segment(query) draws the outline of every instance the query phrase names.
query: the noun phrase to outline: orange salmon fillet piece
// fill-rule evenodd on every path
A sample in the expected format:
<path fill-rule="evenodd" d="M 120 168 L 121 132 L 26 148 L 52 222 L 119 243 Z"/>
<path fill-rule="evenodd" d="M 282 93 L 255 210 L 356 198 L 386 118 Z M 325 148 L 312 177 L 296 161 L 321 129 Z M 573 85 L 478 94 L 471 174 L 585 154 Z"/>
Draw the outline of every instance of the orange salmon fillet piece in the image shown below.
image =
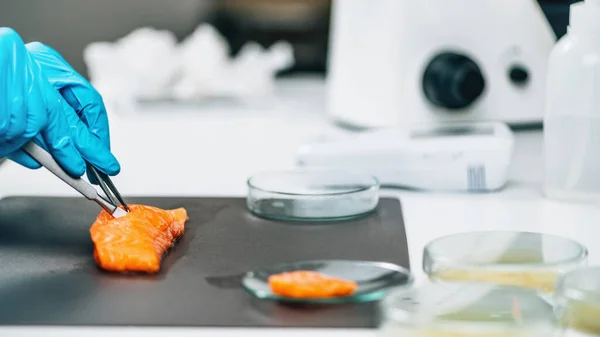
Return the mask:
<path fill-rule="evenodd" d="M 330 277 L 314 271 L 293 271 L 269 276 L 268 281 L 272 291 L 277 295 L 282 296 L 296 298 L 327 298 L 351 295 L 358 287 L 356 282 Z"/>
<path fill-rule="evenodd" d="M 107 212 L 103 210 L 92 225 L 90 229 L 91 238 L 94 244 L 94 258 L 99 267 L 107 271 L 120 272 L 136 272 L 155 273 L 159 271 L 164 254 L 169 250 L 177 239 L 183 235 L 186 221 L 188 220 L 187 211 L 183 208 L 167 210 L 145 205 L 128 205 L 131 211 L 126 216 L 119 218 L 114 218 Z"/>

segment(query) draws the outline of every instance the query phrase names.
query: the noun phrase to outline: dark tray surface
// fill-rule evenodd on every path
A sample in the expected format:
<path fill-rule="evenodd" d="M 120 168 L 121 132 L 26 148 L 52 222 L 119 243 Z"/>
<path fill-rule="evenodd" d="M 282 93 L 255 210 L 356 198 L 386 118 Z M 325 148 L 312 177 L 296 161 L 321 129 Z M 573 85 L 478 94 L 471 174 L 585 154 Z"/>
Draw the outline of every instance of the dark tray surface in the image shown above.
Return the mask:
<path fill-rule="evenodd" d="M 246 271 L 285 261 L 315 259 L 349 259 L 387 261 L 409 268 L 408 253 L 400 203 L 395 199 L 381 199 L 377 212 L 359 220 L 329 223 L 287 223 L 263 220 L 249 213 L 242 198 L 163 198 L 159 197 L 127 198 L 128 202 L 153 205 L 164 208 L 186 207 L 190 218 L 184 236 L 164 260 L 161 272 L 154 276 L 138 276 L 110 274 L 98 269 L 93 260 L 89 228 L 99 211 L 98 205 L 81 198 L 47 197 L 11 197 L 0 200 L 0 324 L 99 325 L 249 327 L 375 327 L 379 321 L 378 303 L 302 307 L 285 305 L 256 299 L 240 288 L 240 278 Z"/>

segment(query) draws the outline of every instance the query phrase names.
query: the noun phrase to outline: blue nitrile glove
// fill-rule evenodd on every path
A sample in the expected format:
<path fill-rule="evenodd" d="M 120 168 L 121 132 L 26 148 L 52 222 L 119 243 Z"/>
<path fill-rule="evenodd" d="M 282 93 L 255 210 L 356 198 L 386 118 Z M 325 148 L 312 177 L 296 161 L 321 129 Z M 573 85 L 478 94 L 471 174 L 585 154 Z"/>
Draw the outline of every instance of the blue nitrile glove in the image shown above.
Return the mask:
<path fill-rule="evenodd" d="M 120 170 L 120 165 L 110 151 L 108 122 L 105 109 L 100 96 L 85 79 L 75 72 L 57 52 L 37 42 L 25 45 L 17 33 L 9 28 L 0 28 L 0 157 L 6 155 L 12 160 L 32 169 L 39 168 L 40 164 L 18 149 L 32 138 L 40 145 L 47 149 L 68 173 L 79 178 L 86 170 L 84 159 L 109 175 L 117 175 Z"/>

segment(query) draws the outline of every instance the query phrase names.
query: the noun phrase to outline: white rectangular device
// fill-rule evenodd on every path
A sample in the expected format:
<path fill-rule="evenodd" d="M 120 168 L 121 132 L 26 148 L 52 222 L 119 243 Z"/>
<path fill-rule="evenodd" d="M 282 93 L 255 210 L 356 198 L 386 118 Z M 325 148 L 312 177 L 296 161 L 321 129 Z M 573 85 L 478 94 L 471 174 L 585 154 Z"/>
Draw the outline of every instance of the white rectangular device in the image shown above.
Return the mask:
<path fill-rule="evenodd" d="M 297 163 L 299 167 L 314 169 L 340 169 L 364 172 L 374 175 L 384 187 L 398 187 L 424 190 L 482 192 L 498 190 L 505 186 L 512 158 L 514 145 L 514 135 L 505 123 L 489 122 L 487 123 L 450 123 L 437 126 L 426 126 L 407 128 L 389 128 L 315 141 L 301 146 L 297 154 Z"/>

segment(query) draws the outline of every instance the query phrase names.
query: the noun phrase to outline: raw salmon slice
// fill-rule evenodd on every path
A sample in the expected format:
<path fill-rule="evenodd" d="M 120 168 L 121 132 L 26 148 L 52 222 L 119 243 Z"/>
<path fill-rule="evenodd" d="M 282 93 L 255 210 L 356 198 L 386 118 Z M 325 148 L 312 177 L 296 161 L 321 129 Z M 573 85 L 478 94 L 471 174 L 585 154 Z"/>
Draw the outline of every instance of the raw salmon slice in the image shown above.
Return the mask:
<path fill-rule="evenodd" d="M 268 281 L 272 291 L 277 295 L 282 296 L 296 298 L 326 298 L 350 295 L 356 290 L 357 286 L 356 282 L 330 277 L 314 271 L 294 271 L 292 272 L 286 272 L 270 276 Z"/>
<path fill-rule="evenodd" d="M 126 216 L 119 218 L 114 218 L 106 211 L 102 211 L 90 228 L 91 238 L 94 244 L 94 258 L 97 264 L 104 270 L 116 272 L 138 272 L 155 273 L 160 270 L 162 258 L 173 245 L 176 240 L 183 235 L 185 223 L 188 219 L 187 212 L 184 208 L 169 210 L 143 205 L 129 205 L 130 211 Z"/>

